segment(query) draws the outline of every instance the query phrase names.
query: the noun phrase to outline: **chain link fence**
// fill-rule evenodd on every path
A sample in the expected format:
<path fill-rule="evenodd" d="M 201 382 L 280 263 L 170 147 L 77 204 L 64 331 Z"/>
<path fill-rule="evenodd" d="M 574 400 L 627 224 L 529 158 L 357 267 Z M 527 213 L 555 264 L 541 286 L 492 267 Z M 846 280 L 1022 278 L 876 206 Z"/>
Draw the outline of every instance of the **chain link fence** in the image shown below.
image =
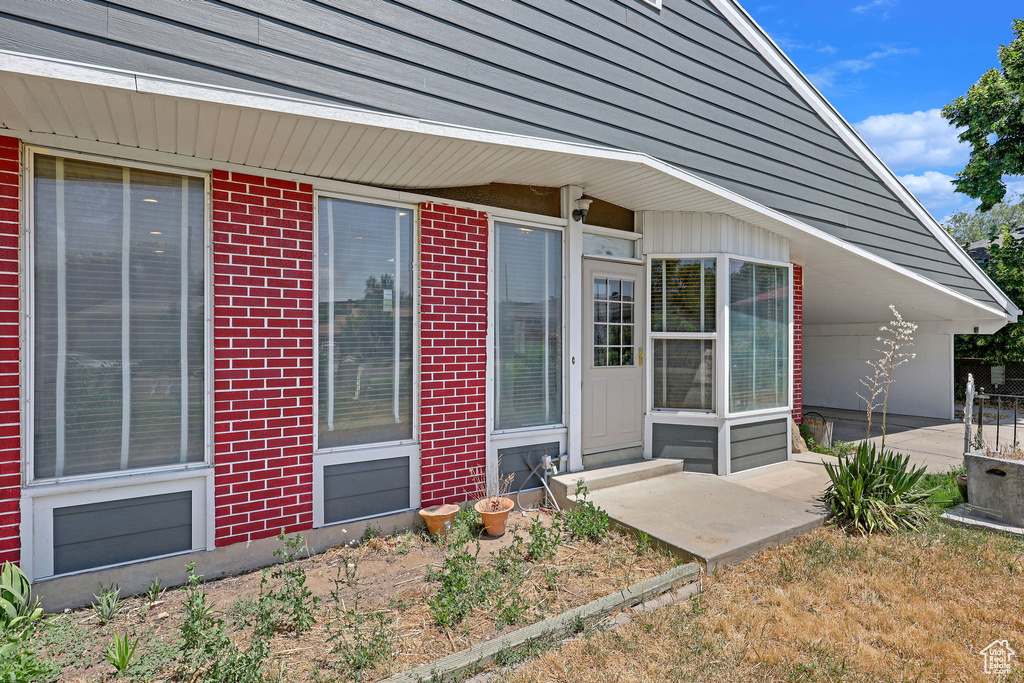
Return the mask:
<path fill-rule="evenodd" d="M 983 388 L 986 392 L 1017 396 L 1024 396 L 1024 362 L 1007 363 L 1001 366 L 994 366 L 989 362 L 979 359 L 954 359 L 954 396 L 956 401 L 964 401 L 968 375 L 973 375 L 975 384 L 980 392 Z M 1002 367 L 1002 378 L 999 371 Z"/>

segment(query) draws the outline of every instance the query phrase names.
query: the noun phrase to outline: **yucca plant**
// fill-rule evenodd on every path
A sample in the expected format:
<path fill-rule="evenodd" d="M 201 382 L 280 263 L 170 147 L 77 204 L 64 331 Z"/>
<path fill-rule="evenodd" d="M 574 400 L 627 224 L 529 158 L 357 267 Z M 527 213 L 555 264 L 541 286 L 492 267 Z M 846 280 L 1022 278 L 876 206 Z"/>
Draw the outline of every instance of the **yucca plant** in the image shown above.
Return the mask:
<path fill-rule="evenodd" d="M 16 618 L 25 617 L 31 622 L 42 616 L 42 611 L 37 600 L 32 600 L 31 585 L 27 578 L 17 565 L 5 561 L 0 571 L 0 627 L 7 628 Z"/>
<path fill-rule="evenodd" d="M 127 671 L 131 664 L 131 662 L 139 643 L 139 638 L 132 642 L 126 632 L 123 637 L 115 633 L 113 642 L 108 645 L 104 653 L 104 657 L 119 673 Z"/>
<path fill-rule="evenodd" d="M 829 507 L 835 522 L 863 534 L 870 534 L 878 531 L 891 532 L 903 529 L 917 529 L 926 514 L 925 501 L 932 492 L 920 486 L 926 467 L 910 467 L 909 458 L 893 451 L 885 451 L 863 441 L 851 455 L 840 458 L 838 464 L 824 463 L 831 481 L 822 498 Z"/>

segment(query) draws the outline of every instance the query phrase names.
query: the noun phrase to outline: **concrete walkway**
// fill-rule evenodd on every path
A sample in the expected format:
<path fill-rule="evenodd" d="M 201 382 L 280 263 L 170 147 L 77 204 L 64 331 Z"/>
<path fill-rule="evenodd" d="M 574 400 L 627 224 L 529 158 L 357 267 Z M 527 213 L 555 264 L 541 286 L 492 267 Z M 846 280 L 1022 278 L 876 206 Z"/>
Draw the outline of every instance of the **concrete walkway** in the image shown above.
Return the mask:
<path fill-rule="evenodd" d="M 964 426 L 963 422 L 920 417 L 889 414 L 886 421 L 886 448 L 895 450 L 909 456 L 912 464 L 925 466 L 932 472 L 941 473 L 963 465 Z M 811 407 L 805 407 L 804 412 L 818 412 L 835 422 L 833 433 L 834 440 L 858 442 L 866 437 L 867 421 L 865 412 Z M 881 444 L 881 416 L 877 413 L 872 419 L 872 443 Z M 986 436 L 994 428 L 986 427 Z"/>
<path fill-rule="evenodd" d="M 799 454 L 796 460 L 726 477 L 683 472 L 681 462 L 656 460 L 558 476 L 552 480 L 554 493 L 563 501 L 575 490 L 575 482 L 581 479 L 588 485 L 591 500 L 607 511 L 617 525 L 636 531 L 643 531 L 681 557 L 702 560 L 711 572 L 722 566 L 739 562 L 763 548 L 782 544 L 823 524 L 827 513 L 819 498 L 829 481 L 819 455 Z"/>

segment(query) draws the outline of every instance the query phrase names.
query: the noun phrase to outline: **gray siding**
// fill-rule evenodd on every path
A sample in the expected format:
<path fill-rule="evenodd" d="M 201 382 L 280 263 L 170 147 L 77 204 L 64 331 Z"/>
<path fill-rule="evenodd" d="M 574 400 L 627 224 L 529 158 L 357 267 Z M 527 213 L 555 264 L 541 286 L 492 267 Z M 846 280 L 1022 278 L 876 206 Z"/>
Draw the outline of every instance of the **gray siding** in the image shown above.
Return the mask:
<path fill-rule="evenodd" d="M 784 418 L 779 420 L 741 425 L 735 425 L 730 428 L 730 449 L 731 469 L 733 473 L 773 463 L 787 461 L 787 444 L 789 424 L 788 419 Z"/>
<path fill-rule="evenodd" d="M 192 491 L 164 494 L 53 509 L 53 532 L 54 574 L 61 574 L 114 564 L 138 560 L 192 549 Z"/>
<path fill-rule="evenodd" d="M 430 0 L 231 0 L 183 3 L 178 0 L 138 0 L 55 2 L 51 0 L 9 0 L 0 7 L 0 42 L 8 49 L 272 93 L 291 94 L 452 123 L 642 151 L 693 172 L 978 299 L 991 302 L 991 298 L 796 93 L 706 0 L 666 0 L 661 12 L 635 0 L 468 0 L 459 3 Z"/>
<path fill-rule="evenodd" d="M 718 429 L 714 427 L 706 427 L 686 425 L 653 424 L 652 454 L 654 458 L 684 459 L 684 471 L 718 474 Z"/>
<path fill-rule="evenodd" d="M 324 468 L 324 523 L 331 523 L 409 509 L 410 481 L 409 458 L 399 457 L 370 461 L 328 466 Z"/>
<path fill-rule="evenodd" d="M 500 458 L 500 473 L 504 476 L 510 474 L 514 475 L 509 492 L 514 494 L 522 488 L 526 490 L 542 487 L 542 483 L 538 475 L 531 475 L 531 468 L 539 464 L 542 455 L 546 454 L 554 457 L 559 455 L 559 442 L 540 444 L 503 449 L 497 450 Z"/>

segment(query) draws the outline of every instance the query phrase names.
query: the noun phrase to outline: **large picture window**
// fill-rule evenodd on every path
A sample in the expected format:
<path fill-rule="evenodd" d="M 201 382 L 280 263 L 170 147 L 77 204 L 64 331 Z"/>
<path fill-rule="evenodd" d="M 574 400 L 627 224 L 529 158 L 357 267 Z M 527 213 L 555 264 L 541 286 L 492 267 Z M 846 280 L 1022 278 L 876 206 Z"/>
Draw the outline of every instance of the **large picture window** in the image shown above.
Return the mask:
<path fill-rule="evenodd" d="M 331 198 L 319 199 L 318 238 L 319 251 L 318 296 L 319 351 L 318 358 L 318 447 L 324 449 L 413 439 L 413 210 Z"/>
<path fill-rule="evenodd" d="M 204 460 L 204 260 L 205 188 L 203 179 L 37 154 L 34 159 L 33 196 L 34 305 L 33 472 L 36 479 L 110 472 Z"/>
<path fill-rule="evenodd" d="M 500 224 L 496 226 L 497 309 L 498 319 L 497 342 L 497 386 L 496 429 L 508 429 L 561 423 L 562 417 L 562 235 L 557 231 Z"/>
<path fill-rule="evenodd" d="M 653 349 L 653 396 L 655 409 L 714 411 L 716 314 L 716 259 L 653 259 L 651 274 L 651 338 Z"/>
<path fill-rule="evenodd" d="M 789 269 L 784 266 L 776 266 L 738 260 L 730 260 L 730 308 L 729 321 L 730 379 L 730 407 L 732 412 L 739 412 L 784 407 L 789 403 Z"/>

